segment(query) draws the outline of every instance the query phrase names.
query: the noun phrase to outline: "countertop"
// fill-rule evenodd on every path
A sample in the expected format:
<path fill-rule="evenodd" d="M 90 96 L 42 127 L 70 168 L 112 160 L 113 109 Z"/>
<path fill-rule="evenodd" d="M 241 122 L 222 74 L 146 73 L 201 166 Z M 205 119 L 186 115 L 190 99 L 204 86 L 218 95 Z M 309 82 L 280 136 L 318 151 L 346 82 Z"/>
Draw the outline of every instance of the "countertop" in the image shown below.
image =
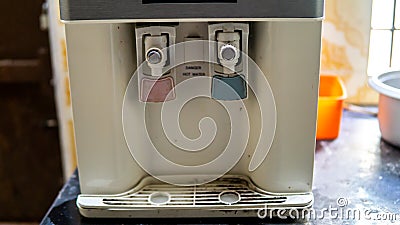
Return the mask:
<path fill-rule="evenodd" d="M 80 192 L 78 175 L 76 171 L 64 186 L 43 220 L 41 224 L 48 225 L 55 224 L 59 225 L 108 224 L 166 223 L 219 223 L 243 223 L 296 224 L 381 224 L 400 223 L 400 150 L 381 140 L 377 118 L 372 116 L 344 110 L 340 135 L 335 141 L 317 141 L 315 156 L 315 172 L 313 188 L 314 198 L 314 204 L 313 211 L 309 214 L 308 219 L 289 219 L 279 218 L 262 220 L 257 218 L 227 218 L 169 219 L 90 219 L 82 217 L 79 213 L 75 203 L 77 196 Z"/>

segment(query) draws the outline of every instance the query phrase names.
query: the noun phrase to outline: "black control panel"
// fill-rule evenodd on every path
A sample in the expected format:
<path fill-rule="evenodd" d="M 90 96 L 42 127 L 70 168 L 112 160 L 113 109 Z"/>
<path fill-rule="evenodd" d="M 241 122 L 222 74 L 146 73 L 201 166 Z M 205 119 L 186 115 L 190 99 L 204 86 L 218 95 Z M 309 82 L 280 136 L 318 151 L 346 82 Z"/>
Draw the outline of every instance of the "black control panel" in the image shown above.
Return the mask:
<path fill-rule="evenodd" d="M 60 0 L 61 20 L 66 21 L 93 20 L 97 21 L 106 20 L 132 20 L 132 22 L 142 22 L 149 19 L 164 20 L 179 19 L 195 19 L 200 18 L 212 20 L 214 18 L 230 20 L 235 17 L 235 21 L 247 21 L 250 19 L 256 20 L 266 18 L 322 18 L 324 10 L 324 0 L 165 0 L 73 0 Z"/>

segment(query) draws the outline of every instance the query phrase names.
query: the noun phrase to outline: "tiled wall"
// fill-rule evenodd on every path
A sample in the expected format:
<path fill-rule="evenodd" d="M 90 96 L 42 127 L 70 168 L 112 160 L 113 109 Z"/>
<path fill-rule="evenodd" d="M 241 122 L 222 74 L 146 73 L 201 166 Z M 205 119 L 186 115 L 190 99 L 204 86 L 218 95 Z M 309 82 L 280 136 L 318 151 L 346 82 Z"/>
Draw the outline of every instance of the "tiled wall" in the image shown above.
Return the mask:
<path fill-rule="evenodd" d="M 59 8 L 59 1 L 48 1 L 49 11 L 48 9 L 49 23 L 50 45 L 52 54 L 53 82 L 55 89 L 55 95 L 58 117 L 58 121 L 60 136 L 64 179 L 67 180 L 75 170 L 77 162 L 76 155 L 74 130 L 72 116 L 72 107 L 70 94 L 69 77 L 67 58 L 64 24 L 60 21 Z"/>
<path fill-rule="evenodd" d="M 367 82 L 368 78 L 367 73 L 370 27 L 372 0 L 325 0 L 325 19 L 323 29 L 322 64 L 321 74 L 340 75 L 345 83 L 349 98 L 347 102 L 366 104 L 377 103 L 377 95 L 373 90 L 368 87 Z"/>

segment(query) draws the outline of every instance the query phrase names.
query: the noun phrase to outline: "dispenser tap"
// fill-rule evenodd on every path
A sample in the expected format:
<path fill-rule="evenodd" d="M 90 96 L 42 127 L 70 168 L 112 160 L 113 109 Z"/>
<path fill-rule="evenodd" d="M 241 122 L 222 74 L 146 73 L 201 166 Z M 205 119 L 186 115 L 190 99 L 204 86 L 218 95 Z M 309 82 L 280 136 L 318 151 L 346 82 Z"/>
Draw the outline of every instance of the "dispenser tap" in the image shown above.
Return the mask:
<path fill-rule="evenodd" d="M 156 76 L 158 77 L 163 75 L 163 69 L 166 65 L 168 54 L 166 54 L 165 49 L 167 46 L 167 41 L 168 39 L 166 35 L 156 35 L 152 36 L 147 36 L 144 41 L 145 47 L 145 59 L 147 62 L 148 67 L 151 69 L 151 74 L 152 76 Z"/>
<path fill-rule="evenodd" d="M 152 65 L 159 64 L 162 60 L 163 59 L 161 50 L 157 48 L 152 48 L 150 49 L 149 49 L 146 55 L 146 61 L 150 64 L 154 64 Z"/>
<path fill-rule="evenodd" d="M 239 57 L 239 53 L 237 49 L 237 48 L 230 44 L 226 44 L 226 45 L 221 46 L 218 57 L 219 57 L 221 65 L 225 67 L 230 71 L 223 70 L 225 71 L 223 72 L 227 72 L 227 73 L 235 71 L 235 66 L 238 62 Z"/>
<path fill-rule="evenodd" d="M 209 39 L 216 42 L 210 46 L 210 60 L 215 63 L 210 66 L 210 71 L 212 74 L 211 94 L 213 99 L 228 101 L 242 100 L 247 98 L 248 87 L 247 82 L 248 72 L 247 67 L 248 61 L 247 57 L 248 47 L 248 41 L 249 25 L 242 23 L 222 23 L 218 24 L 209 24 Z"/>
<path fill-rule="evenodd" d="M 138 26 L 135 28 L 136 40 L 136 51 L 138 70 L 138 91 L 139 101 L 144 102 L 150 102 L 154 103 L 163 102 L 175 99 L 175 93 L 174 89 L 175 85 L 175 68 L 170 68 L 171 65 L 174 65 L 175 59 L 175 48 L 174 48 L 176 33 L 176 28 L 172 26 Z"/>
<path fill-rule="evenodd" d="M 237 32 L 221 32 L 217 34 L 218 48 L 218 58 L 220 63 L 223 67 L 223 73 L 229 75 L 227 74 L 231 74 L 235 73 L 235 67 L 238 63 L 240 56 L 240 34 Z"/>

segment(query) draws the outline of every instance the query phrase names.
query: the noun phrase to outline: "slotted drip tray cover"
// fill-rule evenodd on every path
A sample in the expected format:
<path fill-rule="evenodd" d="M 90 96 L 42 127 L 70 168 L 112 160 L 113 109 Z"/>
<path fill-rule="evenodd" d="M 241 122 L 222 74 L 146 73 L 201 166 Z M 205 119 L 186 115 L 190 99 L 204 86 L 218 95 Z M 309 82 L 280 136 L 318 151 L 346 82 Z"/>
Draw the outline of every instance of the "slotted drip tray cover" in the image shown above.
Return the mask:
<path fill-rule="evenodd" d="M 115 208 L 124 209 L 133 209 L 137 210 L 142 209 L 190 209 L 199 208 L 217 210 L 240 210 L 259 209 L 266 206 L 285 207 L 305 207 L 311 205 L 313 200 L 312 193 L 300 194 L 275 195 L 264 192 L 256 187 L 247 179 L 243 177 L 225 177 L 210 183 L 196 186 L 178 186 L 162 183 L 153 183 L 153 178 L 146 178 L 132 190 L 119 195 L 80 195 L 78 198 L 78 205 L 82 208 L 89 208 L 93 209 L 98 208 L 111 209 Z"/>

